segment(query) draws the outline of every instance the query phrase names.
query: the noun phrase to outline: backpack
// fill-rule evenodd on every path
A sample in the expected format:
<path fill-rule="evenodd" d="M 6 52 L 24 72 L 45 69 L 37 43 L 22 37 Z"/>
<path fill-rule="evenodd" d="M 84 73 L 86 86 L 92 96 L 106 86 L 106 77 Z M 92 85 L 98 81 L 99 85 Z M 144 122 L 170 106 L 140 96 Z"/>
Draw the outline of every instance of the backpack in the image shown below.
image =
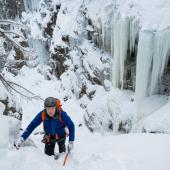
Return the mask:
<path fill-rule="evenodd" d="M 62 111 L 62 105 L 60 100 L 56 98 L 56 107 L 59 112 L 59 120 L 62 126 L 62 123 L 63 125 L 61 113 Z M 42 115 L 41 116 L 43 124 L 43 130 L 44 128 L 44 123 L 46 116 L 45 109 L 43 112 L 42 110 Z M 56 139 L 58 139 L 58 135 L 56 133 Z"/>

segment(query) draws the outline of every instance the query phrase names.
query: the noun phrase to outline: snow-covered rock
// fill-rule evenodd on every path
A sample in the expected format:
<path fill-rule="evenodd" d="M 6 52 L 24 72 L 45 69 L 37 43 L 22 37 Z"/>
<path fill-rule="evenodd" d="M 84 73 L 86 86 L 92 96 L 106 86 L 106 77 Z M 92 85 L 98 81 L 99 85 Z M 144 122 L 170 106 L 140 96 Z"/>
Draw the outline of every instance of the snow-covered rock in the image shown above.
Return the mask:
<path fill-rule="evenodd" d="M 34 48 L 34 52 L 35 56 L 28 56 L 28 63 L 32 61 L 38 63 L 34 57 L 38 56 L 40 63 L 38 67 L 34 69 L 30 69 L 25 66 L 19 71 L 19 75 L 15 77 L 4 70 L 6 78 L 22 85 L 27 88 L 32 90 L 34 94 L 38 94 L 42 99 L 49 95 L 49 93 L 44 92 L 50 85 L 53 89 L 50 95 L 59 96 L 64 101 L 68 101 L 75 97 L 79 100 L 81 107 L 86 110 L 86 116 L 92 116 L 96 123 L 92 122 L 93 129 L 111 129 L 115 131 L 122 129 L 126 132 L 130 131 L 134 123 L 141 119 L 144 120 L 147 115 L 148 111 L 153 109 L 153 116 L 156 109 L 157 102 L 153 102 L 153 105 L 149 106 L 147 112 L 144 108 L 148 105 L 144 101 L 148 96 L 159 93 L 163 93 L 165 90 L 161 83 L 165 73 L 169 75 L 169 51 L 170 53 L 169 38 L 170 34 L 169 29 L 169 15 L 170 3 L 166 0 L 162 1 L 154 0 L 150 1 L 126 0 L 127 1 L 119 0 L 118 1 L 106 0 L 103 4 L 103 0 L 75 0 L 74 2 L 70 0 L 53 1 L 41 0 L 36 1 L 24 1 L 26 12 L 23 13 L 21 21 L 29 28 L 29 46 Z M 10 102 L 15 104 L 17 108 L 22 107 L 24 112 L 29 112 L 30 108 L 25 108 L 26 104 L 18 95 L 11 97 Z M 127 89 L 135 90 L 135 95 L 126 91 L 121 92 L 114 88 Z M 161 97 L 160 104 L 167 103 Z M 2 92 L 3 97 L 10 95 Z M 32 101 L 42 104 L 43 101 Z M 148 100 L 151 105 L 151 99 Z M 9 54 L 8 58 L 12 58 Z M 54 75 L 57 75 L 57 80 Z M 155 97 L 160 99 L 160 96 Z"/>
<path fill-rule="evenodd" d="M 12 118 L 8 116 L 6 116 L 0 115 L 0 127 L 1 131 L 0 142 L 0 148 L 10 147 L 8 146 L 13 145 L 13 142 L 19 137 L 20 131 L 20 121 L 14 118 Z"/>
<path fill-rule="evenodd" d="M 5 105 L 4 104 L 0 102 L 0 115 L 2 115 L 5 109 Z"/>

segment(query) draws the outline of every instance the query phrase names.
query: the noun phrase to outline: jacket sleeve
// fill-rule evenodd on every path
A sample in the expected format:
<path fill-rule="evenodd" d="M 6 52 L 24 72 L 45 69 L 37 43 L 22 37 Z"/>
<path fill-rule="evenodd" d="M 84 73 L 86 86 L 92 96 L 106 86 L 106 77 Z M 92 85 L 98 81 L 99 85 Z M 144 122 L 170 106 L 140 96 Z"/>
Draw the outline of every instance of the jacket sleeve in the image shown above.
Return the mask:
<path fill-rule="evenodd" d="M 26 140 L 32 132 L 37 126 L 41 124 L 42 120 L 42 112 L 41 112 L 39 113 L 38 113 L 28 126 L 21 136 L 21 138 L 22 136 L 24 140 Z"/>
<path fill-rule="evenodd" d="M 62 112 L 62 118 L 65 126 L 67 126 L 69 130 L 69 141 L 74 141 L 75 139 L 75 127 L 73 122 L 69 116 L 68 116 L 66 112 Z"/>

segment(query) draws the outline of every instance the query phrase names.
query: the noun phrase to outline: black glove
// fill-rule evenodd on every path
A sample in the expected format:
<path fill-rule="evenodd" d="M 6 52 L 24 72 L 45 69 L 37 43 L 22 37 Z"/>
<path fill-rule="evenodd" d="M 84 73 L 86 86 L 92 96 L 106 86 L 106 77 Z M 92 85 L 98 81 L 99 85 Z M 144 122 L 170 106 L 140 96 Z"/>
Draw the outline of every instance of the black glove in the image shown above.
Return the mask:
<path fill-rule="evenodd" d="M 42 142 L 46 144 L 50 142 L 50 136 L 46 134 L 45 134 L 41 142 Z"/>

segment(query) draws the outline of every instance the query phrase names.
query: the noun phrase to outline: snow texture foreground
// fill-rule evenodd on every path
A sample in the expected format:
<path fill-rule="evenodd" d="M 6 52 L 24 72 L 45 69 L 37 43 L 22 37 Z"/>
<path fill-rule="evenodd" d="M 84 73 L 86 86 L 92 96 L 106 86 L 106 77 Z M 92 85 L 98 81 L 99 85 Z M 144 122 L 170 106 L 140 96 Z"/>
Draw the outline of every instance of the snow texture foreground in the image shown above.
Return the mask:
<path fill-rule="evenodd" d="M 107 136 L 103 136 L 100 134 L 92 134 L 84 127 L 77 127 L 76 131 L 77 133 L 77 137 L 74 150 L 69 157 L 65 167 L 62 166 L 62 163 L 65 157 L 61 157 L 59 161 L 55 161 L 53 157 L 46 156 L 43 152 L 43 146 L 40 142 L 40 137 L 36 136 L 31 137 L 35 142 L 37 146 L 30 145 L 20 148 L 20 151 L 13 148 L 10 141 L 11 137 L 10 135 L 8 140 L 5 133 L 1 135 L 0 152 L 0 165 L 1 169 L 12 170 L 10 169 L 23 170 L 35 170 L 40 169 L 44 170 L 49 169 L 68 169 L 85 170 L 89 169 L 96 170 L 105 170 L 103 169 L 112 170 L 145 170 L 168 170 L 170 167 L 170 145 L 169 147 L 170 139 L 170 135 L 156 134 L 131 134 L 125 135 Z M 3 116 L 0 116 L 0 126 L 3 130 L 3 122 L 7 124 L 14 124 L 15 120 L 10 119 Z M 6 133 L 11 133 L 12 129 L 6 127 Z"/>

